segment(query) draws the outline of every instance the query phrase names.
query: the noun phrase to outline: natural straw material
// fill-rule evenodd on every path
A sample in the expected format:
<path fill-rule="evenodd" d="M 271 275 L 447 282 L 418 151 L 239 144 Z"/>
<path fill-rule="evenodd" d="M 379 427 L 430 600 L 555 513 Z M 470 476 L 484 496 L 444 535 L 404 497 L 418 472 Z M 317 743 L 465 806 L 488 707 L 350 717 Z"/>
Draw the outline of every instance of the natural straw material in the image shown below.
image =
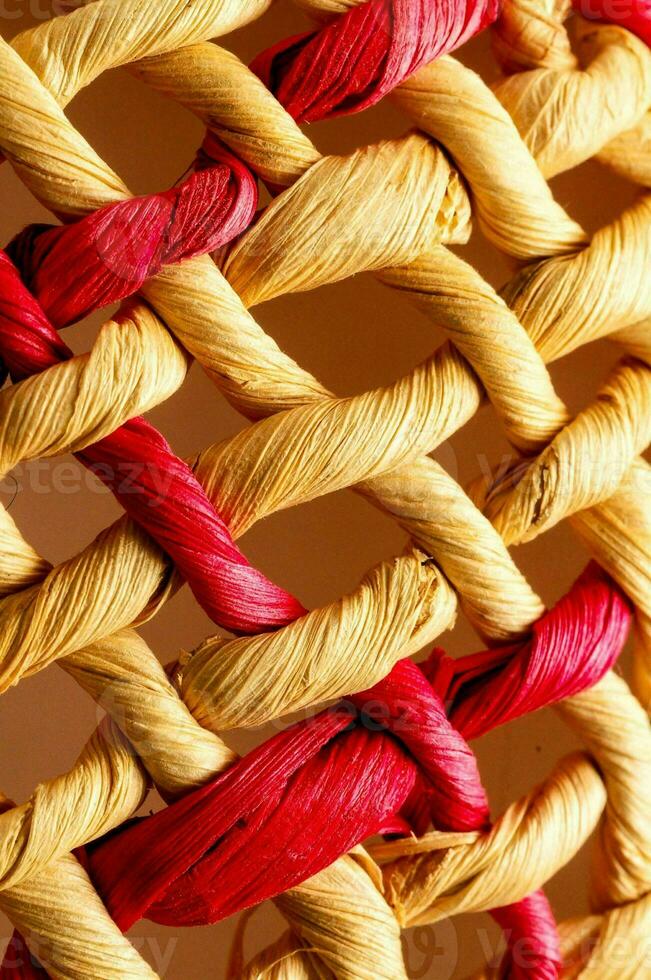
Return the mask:
<path fill-rule="evenodd" d="M 272 0 L 71 0 L 62 14 L 0 46 L 0 149 L 23 182 L 62 224 L 25 228 L 0 255 L 0 354 L 10 382 L 0 394 L 0 468 L 4 475 L 21 462 L 71 451 L 109 487 L 127 513 L 79 553 L 53 568 L 27 542 L 6 509 L 0 512 L 0 692 L 56 660 L 108 713 L 69 772 L 43 783 L 19 806 L 0 795 L 0 906 L 17 928 L 0 971 L 2 978 L 139 979 L 156 975 L 122 934 L 142 916 L 176 927 L 213 922 L 273 898 L 289 930 L 246 964 L 243 917 L 226 970 L 232 978 L 395 980 L 406 977 L 400 929 L 471 911 L 489 911 L 504 932 L 504 959 L 486 966 L 485 978 L 643 978 L 651 969 L 645 945 L 651 926 L 651 538 L 648 465 L 642 457 L 651 437 L 651 54 L 645 13 L 609 25 L 571 14 L 564 0 L 350 0 L 296 0 L 316 24 L 309 34 L 279 41 L 246 66 L 212 41 L 264 14 Z M 408 374 L 377 390 L 341 398 L 293 360 L 261 328 L 250 309 L 284 293 L 307 290 L 368 271 L 443 328 L 448 340 Z M 313 611 L 252 566 L 234 541 L 265 516 L 348 486 L 393 518 L 411 538 L 403 554 L 380 561 L 349 594 Z M 191 173 L 175 188 L 137 199 L 66 119 L 66 104 L 105 70 L 119 65 L 195 113 L 208 130 Z M 469 739 L 551 704 L 584 746 L 494 820 Z M 250 426 L 184 461 L 142 415 L 181 387 L 193 357 Z M 542 534 L 567 517 L 595 559 L 553 609 L 546 610 L 507 549 Z M 590 238 L 553 196 L 548 179 L 594 157 L 641 188 L 636 202 Z M 463 489 L 429 455 L 488 402 L 518 456 L 514 464 Z M 186 581 L 213 622 L 231 632 L 210 637 L 163 669 L 136 630 Z M 344 156 L 322 156 L 299 124 L 366 109 L 388 96 L 412 129 Z M 573 417 L 553 387 L 547 363 L 607 335 L 624 355 L 590 403 Z M 597 829 L 590 913 L 558 924 L 542 888 Z M 517 266 L 499 294 L 462 257 L 473 223 Z M 505 76 L 491 88 L 449 53 L 492 23 L 494 52 Z M 413 658 L 452 625 L 459 605 L 487 646 L 455 661 L 438 648 L 417 665 Z M 61 332 L 88 312 L 123 299 L 87 354 L 73 356 Z M 240 759 L 221 738 L 228 730 L 278 720 L 298 710 L 301 717 Z M 635 634 L 633 689 L 613 671 L 632 622 Z M 152 784 L 168 804 L 154 815 L 131 821 Z M 259 181 L 273 200 L 257 212 Z"/>

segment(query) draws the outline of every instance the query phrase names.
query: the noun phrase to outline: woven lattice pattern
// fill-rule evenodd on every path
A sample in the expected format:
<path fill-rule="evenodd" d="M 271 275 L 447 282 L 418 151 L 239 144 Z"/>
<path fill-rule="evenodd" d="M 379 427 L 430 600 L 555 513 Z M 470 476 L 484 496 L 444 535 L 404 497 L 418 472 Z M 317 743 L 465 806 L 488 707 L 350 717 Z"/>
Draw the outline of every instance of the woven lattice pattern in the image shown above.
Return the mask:
<path fill-rule="evenodd" d="M 71 0 L 62 13 L 0 45 L 0 151 L 54 222 L 22 229 L 0 254 L 0 354 L 7 382 L 0 393 L 0 461 L 3 476 L 27 461 L 71 453 L 112 491 L 125 514 L 77 554 L 53 568 L 27 541 L 8 509 L 0 509 L 0 693 L 56 661 L 108 713 L 69 772 L 42 784 L 20 806 L 0 794 L 0 908 L 16 927 L 0 976 L 112 980 L 158 976 L 123 934 L 142 918 L 173 927 L 211 924 L 272 898 L 288 924 L 280 940 L 246 963 L 242 922 L 232 952 L 216 965 L 233 978 L 377 980 L 407 978 L 401 931 L 469 912 L 489 912 L 504 932 L 505 953 L 480 974 L 485 978 L 651 978 L 651 519 L 647 451 L 651 422 L 651 10 L 570 8 L 559 0 L 295 0 L 315 23 L 311 32 L 273 44 L 247 67 L 218 41 L 267 12 L 272 0 Z M 255 307 L 277 296 L 311 289 L 367 272 L 445 331 L 448 340 L 408 374 L 383 388 L 341 398 L 281 349 L 257 322 Z M 353 592 L 315 610 L 255 568 L 237 542 L 262 517 L 349 487 L 406 531 L 410 545 L 371 568 Z M 80 90 L 117 65 L 197 115 L 207 132 L 190 170 L 173 188 L 136 198 L 67 119 L 65 107 Z M 501 813 L 492 812 L 471 742 L 499 726 L 552 704 L 583 746 Z M 184 461 L 144 415 L 181 388 L 193 360 L 250 425 Z M 509 551 L 567 519 L 592 559 L 568 593 L 547 610 Z M 553 196 L 548 180 L 594 158 L 636 188 L 635 201 L 591 237 Z M 462 487 L 431 455 L 486 405 L 512 446 L 515 460 Z M 163 667 L 138 631 L 184 583 L 220 631 Z M 386 97 L 405 120 L 405 133 L 340 156 L 323 156 L 310 139 L 310 122 L 364 111 Z M 556 391 L 547 365 L 583 345 L 608 336 L 622 356 L 592 402 L 573 415 Z M 589 914 L 558 922 L 542 888 L 596 830 Z M 498 293 L 463 256 L 473 226 L 511 263 L 512 275 Z M 501 79 L 491 87 L 450 53 L 487 28 Z M 64 328 L 117 301 L 88 354 L 72 355 Z M 458 614 L 468 618 L 485 647 L 453 660 L 439 645 Z M 229 746 L 229 731 L 275 722 L 278 731 L 241 758 Z M 132 821 L 152 786 L 167 805 Z M 626 680 L 617 662 L 630 633 L 634 668 Z"/>

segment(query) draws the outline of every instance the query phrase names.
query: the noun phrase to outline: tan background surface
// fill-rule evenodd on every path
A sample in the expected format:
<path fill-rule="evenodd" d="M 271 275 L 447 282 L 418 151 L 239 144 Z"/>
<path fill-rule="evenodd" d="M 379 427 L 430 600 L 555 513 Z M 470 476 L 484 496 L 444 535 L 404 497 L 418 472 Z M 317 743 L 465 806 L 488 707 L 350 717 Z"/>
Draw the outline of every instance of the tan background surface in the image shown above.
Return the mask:
<path fill-rule="evenodd" d="M 364 276 L 308 293 L 278 299 L 255 310 L 259 321 L 289 353 L 333 390 L 346 395 L 390 382 L 430 354 L 443 336 L 396 294 Z M 311 606 L 323 604 L 352 588 L 369 566 L 404 547 L 403 533 L 353 493 L 344 491 L 272 517 L 245 536 L 242 548 L 253 562 Z M 168 187 L 187 168 L 202 137 L 201 125 L 182 109 L 156 95 L 122 71 L 114 71 L 80 94 L 68 111 L 72 121 L 135 192 L 143 193 Z M 54 664 L 0 699 L 0 787 L 13 798 L 22 801 L 39 781 L 70 767 L 102 713 Z M 77 552 L 120 512 L 116 502 L 69 457 L 25 468 L 0 485 L 0 499 L 38 550 L 54 563 Z M 542 777 L 574 741 L 549 709 L 494 733 L 475 745 L 495 815 Z M 222 977 L 234 919 L 207 928 L 170 930 L 142 921 L 130 934 L 148 960 L 168 980 Z M 239 430 L 245 423 L 228 405 L 195 364 L 183 389 L 149 416 L 182 456 Z M 494 948 L 496 933 L 488 916 L 468 916 L 408 937 L 408 960 L 413 977 L 463 976 L 483 961 L 483 952 Z M 571 214 L 592 230 L 607 222 L 633 199 L 634 190 L 592 163 L 553 181 L 554 193 Z M 562 526 L 516 552 L 517 561 L 549 605 L 564 593 L 586 562 L 586 555 L 567 527 Z M 509 449 L 488 406 L 435 455 L 461 483 L 476 475 L 482 465 L 496 466 Z M 184 588 L 142 632 L 164 663 L 216 630 Z M 383 104 L 363 114 L 310 127 L 310 136 L 323 153 L 344 153 L 357 146 L 404 132 L 407 124 L 392 107 Z M 598 342 L 572 354 L 552 367 L 559 392 L 575 410 L 589 401 L 617 356 L 607 342 Z M 272 41 L 304 29 L 307 20 L 284 1 L 264 17 L 223 41 L 246 61 Z M 0 168 L 0 237 L 3 244 L 28 222 L 49 219 L 6 164 Z M 552 881 L 547 891 L 560 918 L 585 910 L 587 856 L 583 852 Z M 495 285 L 500 286 L 510 273 L 506 262 L 477 233 L 462 253 Z M 0 28 L 7 39 L 45 15 L 46 0 L 5 2 L 0 11 Z M 283 923 L 269 902 L 255 914 L 246 935 L 251 953 L 276 935 Z M 464 49 L 461 57 L 490 81 L 495 71 L 486 34 Z M 455 654 L 470 653 L 481 645 L 462 616 L 454 630 L 439 641 Z M 107 310 L 65 333 L 77 353 L 89 348 Z M 265 732 L 229 734 L 229 743 L 241 751 L 263 739 Z M 1 946 L 12 930 L 0 913 Z"/>

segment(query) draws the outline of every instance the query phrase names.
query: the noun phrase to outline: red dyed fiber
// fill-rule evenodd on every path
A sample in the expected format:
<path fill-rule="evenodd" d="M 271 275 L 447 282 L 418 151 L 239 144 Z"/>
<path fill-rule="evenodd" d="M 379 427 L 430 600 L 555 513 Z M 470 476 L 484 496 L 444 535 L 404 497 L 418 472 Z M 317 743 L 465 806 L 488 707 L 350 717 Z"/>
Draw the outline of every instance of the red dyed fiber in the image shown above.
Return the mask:
<path fill-rule="evenodd" d="M 614 23 L 629 30 L 651 47 L 651 0 L 628 0 L 624 3 L 619 0 L 573 0 L 573 6 L 575 10 L 588 19 L 596 19 Z"/>
<path fill-rule="evenodd" d="M 133 294 L 147 278 L 154 276 L 163 266 L 214 250 L 232 239 L 249 225 L 255 212 L 258 197 L 255 178 L 244 164 L 209 136 L 203 146 L 204 155 L 219 162 L 195 173 L 178 186 L 164 192 L 133 198 L 103 208 L 72 224 L 63 226 L 30 226 L 14 240 L 7 250 L 20 269 L 23 280 L 53 324 L 59 329 L 79 319 L 91 311 Z"/>
<path fill-rule="evenodd" d="M 473 801 L 460 811 L 459 821 L 479 826 L 486 822 L 486 803 L 474 760 L 460 738 L 452 738 L 418 667 L 404 660 L 380 684 L 351 698 L 362 718 L 343 735 L 343 729 L 351 724 L 351 711 L 344 707 L 327 711 L 276 736 L 238 762 L 210 785 L 101 843 L 90 862 L 103 895 L 120 923 L 136 921 L 133 891 L 141 891 L 138 914 L 178 925 L 188 923 L 187 914 L 200 916 L 192 921 L 212 921 L 289 888 L 286 881 L 303 867 L 302 881 L 368 835 L 368 806 L 376 826 L 382 826 L 407 798 L 413 788 L 417 763 L 427 779 L 441 779 L 448 768 L 448 786 L 456 785 Z M 551 662 L 547 673 L 535 672 L 545 680 L 537 699 L 532 688 L 527 710 L 533 710 L 554 700 L 550 675 L 556 673 L 563 690 L 576 691 L 596 681 L 611 666 L 625 639 L 629 610 L 604 575 L 592 565 L 553 611 L 542 617 L 537 631 L 549 643 L 533 645 L 539 658 Z M 563 662 L 567 652 L 562 631 L 542 627 L 548 619 L 558 626 L 564 614 L 578 648 L 570 668 Z M 202 920 L 192 894 L 212 895 L 212 881 L 217 875 L 218 905 L 203 906 L 210 919 Z M 239 858 L 233 858 L 231 824 L 244 818 L 246 825 L 238 829 Z M 440 793 L 445 820 L 452 824 L 448 787 Z M 493 678 L 489 674 L 478 681 L 478 693 L 492 691 Z M 236 869 L 232 895 L 223 883 L 232 863 Z M 437 745 L 433 730 L 427 732 L 437 715 L 441 722 L 441 744 Z M 414 696 L 415 715 L 404 710 L 402 698 Z M 585 626 L 575 630 L 568 620 L 578 615 Z M 288 849 L 288 865 L 271 859 Z M 186 876 L 192 864 L 193 889 L 186 888 Z M 224 853 L 215 844 L 228 830 Z M 273 822 L 281 836 L 269 835 L 266 829 Z M 425 734 L 411 724 L 427 720 Z M 255 884 L 244 886 L 248 873 L 255 877 Z M 287 795 L 295 779 L 301 788 Z M 307 767 L 305 777 L 296 775 L 300 766 Z M 328 799 L 326 808 L 314 801 Z M 386 790 L 389 769 L 391 791 Z M 503 721 L 512 716 L 504 709 Z"/>
<path fill-rule="evenodd" d="M 255 182 L 245 167 L 228 154 L 229 166 L 223 163 L 194 175 L 178 188 L 146 198 L 138 198 L 107 207 L 72 225 L 42 231 L 30 229 L 16 240 L 12 250 L 37 297 L 30 293 L 6 253 L 0 253 L 0 355 L 15 380 L 37 373 L 73 356 L 38 300 L 42 300 L 61 326 L 98 307 L 129 294 L 166 262 L 178 261 L 219 246 L 247 224 L 255 204 Z M 255 632 L 288 624 L 305 612 L 303 605 L 249 564 L 189 467 L 173 453 L 165 438 L 145 420 L 138 417 L 75 456 L 109 486 L 128 514 L 144 528 L 172 558 L 205 611 L 216 622 L 235 633 Z M 126 245 L 123 236 L 125 228 L 130 230 Z M 211 144 L 211 153 L 221 152 Z"/>
<path fill-rule="evenodd" d="M 507 943 L 507 949 L 501 964 L 502 976 L 511 980 L 554 980 L 561 975 L 562 959 L 560 945 L 555 919 L 547 898 L 542 890 L 538 890 L 517 903 L 490 911 L 492 916 L 502 929 Z"/>
<path fill-rule="evenodd" d="M 489 650 L 457 660 L 447 657 L 439 650 L 434 652 L 426 668 L 434 687 L 447 702 L 450 721 L 465 738 L 475 738 L 508 721 L 577 693 L 595 684 L 615 662 L 625 642 L 631 618 L 630 610 L 622 596 L 599 566 L 591 562 L 566 596 L 534 625 L 531 639 L 517 645 Z M 507 951 L 501 966 L 504 976 L 514 980 L 553 980 L 560 975 L 561 957 L 559 940 L 553 913 L 543 892 L 539 890 L 517 903 L 491 911 L 507 939 Z"/>
<path fill-rule="evenodd" d="M 49 976 L 30 951 L 23 937 L 18 931 L 14 932 L 5 951 L 0 969 L 0 978 L 8 976 L 12 980 L 43 980 Z"/>
<path fill-rule="evenodd" d="M 215 921 L 275 895 L 313 875 L 368 836 L 404 826 L 398 816 L 421 788 L 435 826 L 465 827 L 486 825 L 487 809 L 474 758 L 461 737 L 452 734 L 441 708 L 440 695 L 450 697 L 450 718 L 457 728 L 482 731 L 594 684 L 614 662 L 624 642 L 630 615 L 627 605 L 605 574 L 595 564 L 589 566 L 568 594 L 535 625 L 531 641 L 449 662 L 439 652 L 427 666 L 435 683 L 432 689 L 418 667 L 405 660 L 396 665 L 390 675 L 372 688 L 349 699 L 352 704 L 328 710 L 273 737 L 214 780 L 151 817 L 130 823 L 89 848 L 91 875 L 118 925 L 125 930 L 142 916 L 176 926 Z M 505 965 L 514 980 L 557 977 L 560 959 L 553 915 L 543 894 L 539 891 L 519 902 L 492 912 L 506 933 L 508 949 Z M 515 680 L 526 689 L 526 696 L 509 704 Z M 480 714 L 480 725 L 472 726 L 468 704 Z M 0 977 L 17 975 L 4 963 Z"/>
<path fill-rule="evenodd" d="M 456 731 L 447 718 L 442 700 L 418 666 L 407 659 L 396 664 L 388 676 L 373 687 L 348 699 L 377 727 L 391 731 L 419 764 L 422 778 L 422 791 L 426 799 L 427 825 L 431 821 L 444 830 L 468 830 L 485 829 L 488 824 L 488 806 L 474 754 L 463 737 Z"/>
<path fill-rule="evenodd" d="M 318 31 L 283 40 L 259 55 L 249 67 L 261 78 L 291 115 L 299 122 L 310 122 L 359 111 L 374 104 L 421 66 L 458 47 L 495 20 L 499 10 L 498 0 L 369 0 L 333 20 Z"/>
<path fill-rule="evenodd" d="M 449 705 L 448 712 L 452 724 L 467 739 L 477 738 L 497 726 L 577 693 L 595 684 L 614 663 L 623 646 L 630 623 L 630 610 L 625 600 L 598 565 L 591 563 L 566 595 L 533 626 L 531 639 L 511 646 L 497 648 L 454 660 L 439 650 L 434 651 L 426 670 L 436 690 Z"/>
<path fill-rule="evenodd" d="M 404 802 L 415 780 L 416 767 L 390 736 L 381 731 L 371 732 L 354 723 L 350 710 L 336 709 L 295 725 L 264 743 L 212 782 L 150 818 L 138 822 L 111 837 L 90 854 L 91 874 L 117 924 L 124 930 L 144 915 L 156 922 L 178 925 L 211 923 L 290 888 L 325 867 L 364 838 L 382 830 Z"/>

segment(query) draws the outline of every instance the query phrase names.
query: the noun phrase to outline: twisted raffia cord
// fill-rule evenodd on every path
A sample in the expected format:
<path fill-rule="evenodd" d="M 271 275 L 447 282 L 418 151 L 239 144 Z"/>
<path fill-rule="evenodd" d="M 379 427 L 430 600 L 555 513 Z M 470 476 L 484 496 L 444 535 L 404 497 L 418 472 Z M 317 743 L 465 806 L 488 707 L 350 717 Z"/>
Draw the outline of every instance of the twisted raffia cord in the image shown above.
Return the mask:
<path fill-rule="evenodd" d="M 403 977 L 399 927 L 469 910 L 490 909 L 509 940 L 503 969 L 512 977 L 612 976 L 612 951 L 622 938 L 631 944 L 624 975 L 639 977 L 649 923 L 649 727 L 640 704 L 611 670 L 624 640 L 629 613 L 619 591 L 593 566 L 547 615 L 505 549 L 568 518 L 631 600 L 637 625 L 636 691 L 651 692 L 650 524 L 643 494 L 649 427 L 649 200 L 647 195 L 591 240 L 554 200 L 544 179 L 596 155 L 614 170 L 647 187 L 651 55 L 628 30 L 579 21 L 574 55 L 565 32 L 566 5 L 507 0 L 495 29 L 495 54 L 509 76 L 492 92 L 446 53 L 496 17 L 495 5 L 403 0 L 300 0 L 322 25 L 315 33 L 275 45 L 246 69 L 232 55 L 204 42 L 265 12 L 267 2 L 100 0 L 1 45 L 0 145 L 22 179 L 56 215 L 87 218 L 57 230 L 32 229 L 17 238 L 0 265 L 0 351 L 17 384 L 2 394 L 1 466 L 72 449 L 109 484 L 130 514 L 74 558 L 51 570 L 2 512 L 0 683 L 3 689 L 56 658 L 115 718 L 94 735 L 71 772 L 40 787 L 29 802 L 0 814 L 0 902 L 53 977 L 139 977 L 153 974 L 119 932 L 143 914 L 171 924 L 210 921 L 274 896 L 292 930 L 247 968 L 237 947 L 229 969 L 233 976 Z M 370 270 L 445 327 L 451 341 L 394 386 L 348 399 L 337 399 L 275 346 L 245 308 L 276 295 L 313 286 Z M 311 613 L 250 566 L 232 540 L 270 512 L 351 484 L 398 521 L 413 540 L 404 556 L 377 565 L 351 595 Z M 186 105 L 209 126 L 198 173 L 179 189 L 136 200 L 67 121 L 59 107 L 105 69 L 120 64 Z M 468 738 L 554 701 L 591 753 L 564 760 L 547 783 L 508 809 L 493 826 Z M 182 384 L 191 354 L 254 425 L 185 464 L 139 415 Z M 468 420 L 487 395 L 522 459 L 490 484 L 476 484 L 470 499 L 426 454 Z M 177 568 L 214 620 L 248 636 L 208 639 L 166 675 L 131 626 L 156 613 L 178 581 Z M 390 95 L 421 131 L 342 157 L 322 158 L 295 123 L 364 108 Z M 635 357 L 618 365 L 593 403 L 571 420 L 543 364 L 607 333 Z M 557 927 L 540 886 L 573 855 L 603 813 L 592 915 Z M 490 241 L 525 264 L 499 295 L 446 246 L 467 240 L 471 206 Z M 452 664 L 439 652 L 420 670 L 406 659 L 452 623 L 456 594 L 478 630 L 501 645 Z M 238 762 L 218 735 L 227 727 L 253 725 L 342 695 L 348 699 L 275 737 Z M 147 303 L 132 299 L 103 329 L 90 355 L 72 358 L 56 328 L 139 288 Z M 126 820 L 141 802 L 149 776 L 174 804 L 73 859 L 68 853 Z M 216 265 L 201 253 L 228 242 L 253 216 L 254 185 L 242 160 L 280 194 Z M 32 975 L 22 938 L 15 936 L 1 973 Z M 116 474 L 135 461 L 140 498 L 121 493 Z M 357 845 L 376 831 L 400 835 L 369 853 Z M 67 276 L 72 258 L 87 271 L 82 287 Z M 528 943 L 528 965 L 516 955 Z"/>

